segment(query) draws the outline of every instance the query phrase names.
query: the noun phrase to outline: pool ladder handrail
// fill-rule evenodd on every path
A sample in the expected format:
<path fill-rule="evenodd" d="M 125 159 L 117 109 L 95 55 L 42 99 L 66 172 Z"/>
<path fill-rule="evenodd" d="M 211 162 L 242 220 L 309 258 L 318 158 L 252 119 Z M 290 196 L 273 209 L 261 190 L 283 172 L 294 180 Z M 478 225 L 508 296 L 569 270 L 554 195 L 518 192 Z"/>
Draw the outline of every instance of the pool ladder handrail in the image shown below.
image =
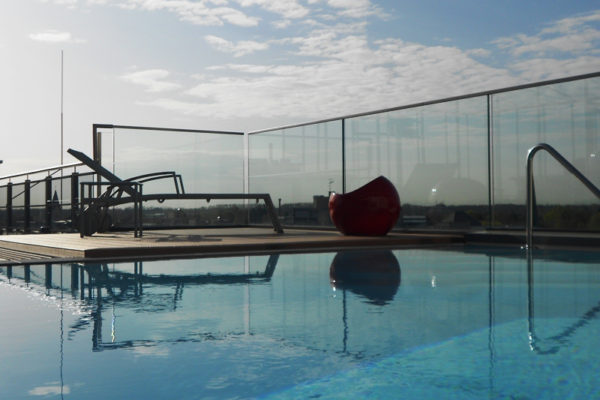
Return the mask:
<path fill-rule="evenodd" d="M 539 143 L 528 150 L 527 161 L 526 165 L 527 173 L 526 222 L 526 249 L 532 249 L 533 225 L 533 200 L 534 194 L 533 171 L 533 159 L 536 153 L 541 150 L 544 150 L 554 157 L 558 162 L 581 182 L 594 194 L 600 199 L 600 189 L 597 187 L 555 149 L 547 143 Z"/>

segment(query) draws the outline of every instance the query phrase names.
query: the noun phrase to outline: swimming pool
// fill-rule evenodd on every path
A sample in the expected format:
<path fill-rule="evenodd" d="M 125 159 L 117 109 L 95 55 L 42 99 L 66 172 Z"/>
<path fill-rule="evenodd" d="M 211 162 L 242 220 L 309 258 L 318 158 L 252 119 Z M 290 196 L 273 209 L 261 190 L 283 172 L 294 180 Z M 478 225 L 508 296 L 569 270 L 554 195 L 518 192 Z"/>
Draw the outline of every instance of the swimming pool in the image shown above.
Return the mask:
<path fill-rule="evenodd" d="M 597 350 L 600 338 L 600 253 L 546 252 L 529 260 L 517 249 L 447 248 L 441 249 L 368 250 L 333 253 L 293 254 L 84 265 L 76 264 L 0 267 L 0 386 L 3 398 L 237 399 L 242 398 L 292 399 L 307 398 L 507 398 L 532 399 L 599 398 L 600 360 Z"/>

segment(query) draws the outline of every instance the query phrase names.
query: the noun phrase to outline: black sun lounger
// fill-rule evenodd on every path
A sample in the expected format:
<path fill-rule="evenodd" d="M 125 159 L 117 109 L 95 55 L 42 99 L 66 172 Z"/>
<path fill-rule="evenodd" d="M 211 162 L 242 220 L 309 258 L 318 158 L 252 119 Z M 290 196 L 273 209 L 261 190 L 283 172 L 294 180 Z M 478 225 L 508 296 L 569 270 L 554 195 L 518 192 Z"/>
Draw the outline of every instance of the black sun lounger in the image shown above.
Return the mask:
<path fill-rule="evenodd" d="M 155 172 L 138 176 L 123 180 L 83 153 L 69 148 L 67 152 L 83 163 L 108 182 L 97 183 L 88 183 L 89 186 L 96 185 L 107 187 L 100 196 L 86 199 L 82 184 L 80 220 L 79 224 L 81 237 L 90 236 L 94 233 L 106 231 L 109 227 L 107 222 L 108 208 L 110 207 L 128 203 L 134 203 L 135 237 L 142 236 L 142 202 L 155 200 L 161 202 L 165 200 L 190 200 L 197 199 L 209 201 L 215 199 L 219 200 L 226 199 L 251 199 L 264 202 L 274 230 L 278 233 L 284 233 L 275 210 L 270 194 L 266 193 L 185 193 L 181 176 L 172 171 Z M 143 195 L 142 188 L 143 183 L 161 179 L 172 179 L 175 187 L 175 192 Z"/>

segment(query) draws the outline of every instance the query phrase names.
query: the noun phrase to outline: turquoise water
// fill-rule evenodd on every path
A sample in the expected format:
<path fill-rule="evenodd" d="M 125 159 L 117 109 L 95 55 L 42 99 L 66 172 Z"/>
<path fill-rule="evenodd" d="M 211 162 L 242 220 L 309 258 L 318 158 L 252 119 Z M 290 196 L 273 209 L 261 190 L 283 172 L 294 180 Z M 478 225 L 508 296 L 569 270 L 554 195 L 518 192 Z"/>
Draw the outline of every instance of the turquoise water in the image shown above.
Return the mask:
<path fill-rule="evenodd" d="M 339 398 L 417 399 L 439 398 L 583 399 L 600 398 L 597 382 L 600 378 L 600 253 L 551 252 L 538 254 L 529 262 L 522 252 L 508 249 L 452 248 L 443 250 L 415 249 L 215 258 L 87 265 L 73 264 L 0 268 L 0 397 L 10 399 L 53 398 L 91 399 L 108 398 L 137 399 L 220 399 L 265 398 L 270 399 Z"/>

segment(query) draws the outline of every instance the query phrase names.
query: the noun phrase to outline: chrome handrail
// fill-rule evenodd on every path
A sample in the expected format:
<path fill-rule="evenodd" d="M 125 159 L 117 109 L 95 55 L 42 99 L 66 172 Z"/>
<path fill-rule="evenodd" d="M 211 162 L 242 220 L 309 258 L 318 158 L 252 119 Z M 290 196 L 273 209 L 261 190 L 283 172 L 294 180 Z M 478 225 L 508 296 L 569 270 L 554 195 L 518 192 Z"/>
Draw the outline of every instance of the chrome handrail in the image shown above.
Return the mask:
<path fill-rule="evenodd" d="M 0 176 L 0 181 L 14 178 L 24 176 L 29 178 L 29 175 L 33 175 L 45 172 L 48 172 L 48 175 L 53 175 L 57 172 L 61 170 L 72 168 L 75 170 L 79 167 L 84 166 L 84 164 L 80 162 L 65 164 L 33 170 L 4 176 Z M 54 173 L 50 174 L 51 170 Z"/>
<path fill-rule="evenodd" d="M 527 182 L 526 215 L 526 248 L 530 250 L 532 246 L 533 226 L 533 194 L 534 190 L 533 177 L 533 159 L 536 153 L 541 150 L 545 150 L 551 155 L 564 167 L 590 190 L 594 194 L 600 199 L 600 190 L 576 168 L 555 149 L 547 143 L 540 143 L 529 149 L 527 157 Z"/>

